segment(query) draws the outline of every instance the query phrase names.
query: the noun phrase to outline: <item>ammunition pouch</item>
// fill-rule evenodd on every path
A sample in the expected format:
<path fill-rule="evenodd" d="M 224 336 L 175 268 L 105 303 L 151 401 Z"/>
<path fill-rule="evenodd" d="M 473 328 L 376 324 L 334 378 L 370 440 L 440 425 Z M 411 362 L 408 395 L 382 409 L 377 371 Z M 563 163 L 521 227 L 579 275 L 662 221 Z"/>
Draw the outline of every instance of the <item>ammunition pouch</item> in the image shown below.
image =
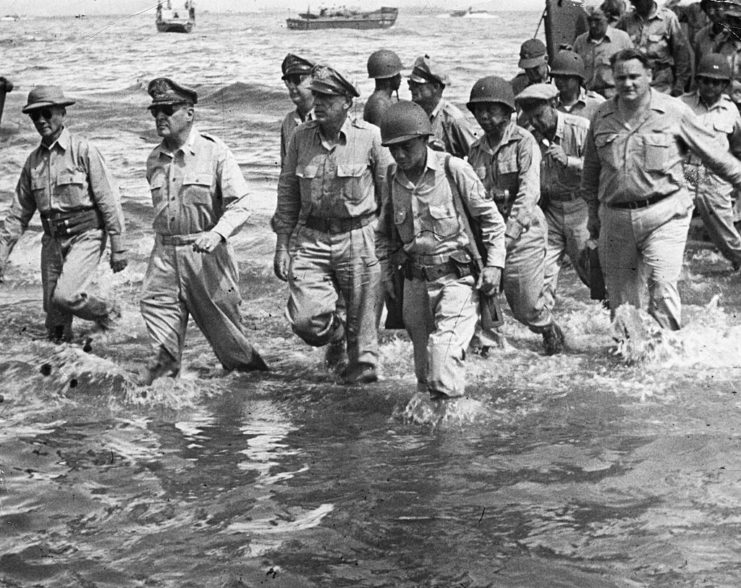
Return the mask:
<path fill-rule="evenodd" d="M 102 219 L 97 209 L 86 209 L 82 210 L 65 212 L 53 212 L 41 217 L 44 233 L 49 236 L 55 238 L 65 238 L 75 236 L 90 230 L 103 228 L 103 224 Z"/>
<path fill-rule="evenodd" d="M 457 251 L 452 254 L 447 261 L 438 264 L 430 265 L 421 265 L 409 260 L 404 264 L 405 277 L 410 280 L 415 278 L 427 281 L 434 281 L 446 275 L 455 274 L 459 279 L 473 274 L 473 270 L 470 256 L 464 251 Z"/>

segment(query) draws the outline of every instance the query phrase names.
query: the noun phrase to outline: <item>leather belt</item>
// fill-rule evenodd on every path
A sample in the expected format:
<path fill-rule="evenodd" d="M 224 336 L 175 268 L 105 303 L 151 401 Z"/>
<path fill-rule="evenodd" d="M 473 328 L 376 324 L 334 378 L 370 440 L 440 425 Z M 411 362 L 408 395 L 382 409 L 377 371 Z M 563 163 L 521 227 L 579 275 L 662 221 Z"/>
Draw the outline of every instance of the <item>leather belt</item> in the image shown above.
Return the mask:
<path fill-rule="evenodd" d="M 660 195 L 657 195 L 647 199 L 624 202 L 620 202 L 607 204 L 607 207 L 619 209 L 633 209 L 631 210 L 646 208 L 663 200 L 673 195 L 674 194 L 664 194 Z"/>
<path fill-rule="evenodd" d="M 569 202 L 577 200 L 581 198 L 580 193 L 578 192 L 568 192 L 570 193 L 552 194 L 546 194 L 545 197 L 547 200 L 561 202 Z"/>
<path fill-rule="evenodd" d="M 193 244 L 203 233 L 193 233 L 195 234 L 190 234 L 168 235 L 158 234 L 157 237 L 164 245 L 173 246 L 185 246 Z"/>
<path fill-rule="evenodd" d="M 304 223 L 307 228 L 330 234 L 346 233 L 363 227 L 371 223 L 376 217 L 375 213 L 371 213 L 360 217 L 342 218 L 329 218 L 313 216 L 308 216 Z"/>
<path fill-rule="evenodd" d="M 42 225 L 45 234 L 55 238 L 63 238 L 78 235 L 90 230 L 103 228 L 103 224 L 97 210 L 93 208 L 79 210 L 66 212 L 52 212 L 41 216 Z"/>
<path fill-rule="evenodd" d="M 470 266 L 463 265 L 450 260 L 441 264 L 431 265 L 419 265 L 408 261 L 406 267 L 406 277 L 410 279 L 416 278 L 427 281 L 434 281 L 446 275 L 455 274 L 460 278 L 471 275 L 471 271 Z"/>

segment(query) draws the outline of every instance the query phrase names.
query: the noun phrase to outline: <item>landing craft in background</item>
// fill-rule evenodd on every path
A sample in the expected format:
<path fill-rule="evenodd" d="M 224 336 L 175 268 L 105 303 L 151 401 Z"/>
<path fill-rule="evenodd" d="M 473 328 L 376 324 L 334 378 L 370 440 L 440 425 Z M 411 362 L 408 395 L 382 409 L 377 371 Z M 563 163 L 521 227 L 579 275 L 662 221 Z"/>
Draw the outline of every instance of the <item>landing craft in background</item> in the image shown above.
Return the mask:
<path fill-rule="evenodd" d="M 473 18 L 496 18 L 496 16 L 487 10 L 479 10 L 469 7 L 468 9 L 460 10 L 455 10 L 448 14 L 450 17 Z"/>
<path fill-rule="evenodd" d="M 156 13 L 156 24 L 158 32 L 169 32 L 190 33 L 195 25 L 195 9 L 193 0 L 186 0 L 184 6 L 184 10 L 172 9 L 171 0 L 167 0 L 167 5 L 164 9 L 161 1 L 158 1 Z"/>
<path fill-rule="evenodd" d="M 300 13 L 297 18 L 288 18 L 286 21 L 288 29 L 299 30 L 332 29 L 336 28 L 367 29 L 389 28 L 395 24 L 398 14 L 398 8 L 392 7 L 383 7 L 378 10 L 370 12 L 361 12 L 344 9 L 335 11 L 324 8 L 318 13 L 313 13 L 309 10 L 304 13 Z"/>

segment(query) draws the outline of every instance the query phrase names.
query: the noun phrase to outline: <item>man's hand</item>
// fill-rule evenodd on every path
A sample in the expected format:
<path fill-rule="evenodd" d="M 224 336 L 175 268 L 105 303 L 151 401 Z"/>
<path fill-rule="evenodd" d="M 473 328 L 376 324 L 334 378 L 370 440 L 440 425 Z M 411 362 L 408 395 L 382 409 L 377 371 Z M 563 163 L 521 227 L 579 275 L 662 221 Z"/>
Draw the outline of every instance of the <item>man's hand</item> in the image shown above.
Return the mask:
<path fill-rule="evenodd" d="M 202 253 L 212 253 L 215 249 L 223 240 L 222 236 L 214 231 L 208 231 L 199 236 L 192 246 L 194 251 Z"/>
<path fill-rule="evenodd" d="M 485 267 L 480 276 L 476 288 L 482 293 L 486 295 L 495 295 L 499 293 L 502 272 L 501 268 L 495 267 Z"/>
<path fill-rule="evenodd" d="M 384 294 L 388 299 L 392 300 L 396 300 L 396 294 L 394 286 L 393 274 L 393 270 L 389 268 L 382 268 L 381 276 L 381 280 Z"/>
<path fill-rule="evenodd" d="M 111 251 L 110 258 L 110 266 L 114 274 L 124 270 L 128 266 L 128 262 L 125 251 Z"/>
<path fill-rule="evenodd" d="M 548 155 L 555 161 L 562 166 L 566 167 L 568 163 L 568 157 L 561 145 L 558 145 L 551 143 L 549 147 L 547 148 L 546 153 Z"/>
<path fill-rule="evenodd" d="M 288 249 L 284 247 L 277 247 L 274 256 L 273 265 L 274 273 L 279 280 L 284 281 L 288 281 L 288 272 L 290 261 L 290 255 Z"/>

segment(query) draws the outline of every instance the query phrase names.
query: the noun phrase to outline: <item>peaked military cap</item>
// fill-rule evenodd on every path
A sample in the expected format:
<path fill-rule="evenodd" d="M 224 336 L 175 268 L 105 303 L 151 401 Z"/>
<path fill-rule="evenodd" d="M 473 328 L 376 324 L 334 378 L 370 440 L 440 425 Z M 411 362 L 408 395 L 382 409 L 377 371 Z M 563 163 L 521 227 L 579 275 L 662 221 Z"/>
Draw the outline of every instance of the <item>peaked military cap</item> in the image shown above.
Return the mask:
<path fill-rule="evenodd" d="M 147 90 L 152 98 L 152 105 L 186 103 L 197 104 L 197 92 L 190 88 L 180 85 L 168 78 L 161 77 L 153 79 L 149 84 Z"/>
<path fill-rule="evenodd" d="M 346 96 L 350 98 L 357 97 L 360 95 L 356 88 L 349 82 L 338 72 L 329 66 L 323 65 L 315 65 L 312 70 L 312 79 L 309 85 L 309 89 L 315 92 L 322 94 L 341 96 Z"/>
<path fill-rule="evenodd" d="M 305 75 L 310 74 L 313 67 L 314 63 L 306 59 L 291 53 L 288 53 L 283 60 L 281 67 L 283 76 L 282 77 L 284 80 L 287 76 L 296 74 Z"/>
<path fill-rule="evenodd" d="M 528 86 L 515 97 L 515 102 L 525 102 L 548 101 L 557 97 L 559 93 L 558 89 L 553 84 L 543 83 L 539 83 Z"/>
<path fill-rule="evenodd" d="M 74 104 L 76 101 L 65 98 L 61 87 L 55 86 L 37 86 L 29 92 L 26 105 L 22 109 L 22 113 L 27 113 L 33 110 L 50 106 L 66 106 Z"/>
<path fill-rule="evenodd" d="M 428 55 L 416 57 L 411 74 L 409 78 L 412 82 L 421 83 L 439 83 L 444 86 L 448 85 L 450 81 L 446 72 L 436 63 L 432 61 Z"/>

